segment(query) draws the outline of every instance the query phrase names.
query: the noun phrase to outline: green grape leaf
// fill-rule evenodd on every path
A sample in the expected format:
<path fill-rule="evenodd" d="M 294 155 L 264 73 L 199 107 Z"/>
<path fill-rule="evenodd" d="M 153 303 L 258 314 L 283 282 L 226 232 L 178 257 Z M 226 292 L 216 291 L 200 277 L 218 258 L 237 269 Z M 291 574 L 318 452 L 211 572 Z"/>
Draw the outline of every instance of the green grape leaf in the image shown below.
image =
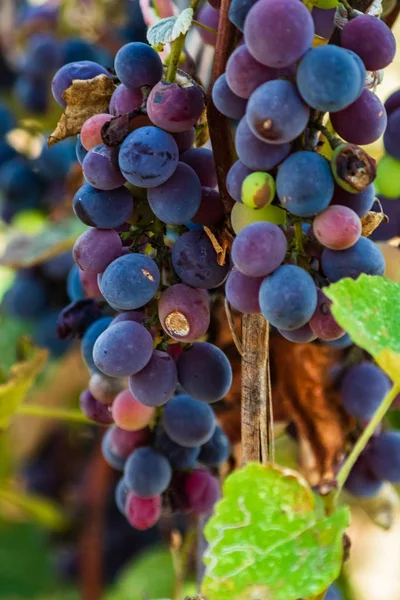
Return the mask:
<path fill-rule="evenodd" d="M 67 526 L 67 520 L 60 506 L 51 500 L 36 494 L 26 493 L 21 493 L 10 488 L 0 488 L 0 501 L 13 506 L 22 512 L 30 520 L 39 524 L 49 529 L 57 531 L 62 531 Z"/>
<path fill-rule="evenodd" d="M 181 35 L 186 34 L 190 27 L 193 19 L 193 8 L 186 8 L 178 15 L 162 19 L 154 25 L 148 29 L 147 36 L 148 42 L 154 47 L 162 47 L 165 43 L 170 43 L 177 39 Z"/>
<path fill-rule="evenodd" d="M 12 417 L 25 397 L 38 375 L 42 370 L 47 361 L 48 355 L 48 350 L 35 348 L 30 358 L 21 362 L 16 363 L 11 367 L 8 381 L 0 385 L 0 428 L 7 427 Z"/>
<path fill-rule="evenodd" d="M 267 600 L 296 600 L 320 595 L 338 576 L 342 565 L 343 553 L 342 537 L 349 521 L 349 512 L 346 506 L 326 518 L 307 482 L 296 472 L 273 465 L 266 466 L 256 463 L 250 463 L 242 469 L 231 474 L 225 481 L 223 499 L 217 503 L 214 516 L 210 519 L 205 529 L 205 536 L 209 544 L 203 559 L 207 567 L 201 593 L 209 600 L 250 600 L 257 597 Z"/>
<path fill-rule="evenodd" d="M 85 231 L 86 227 L 76 219 L 71 219 L 59 224 L 51 223 L 37 235 L 33 236 L 26 235 L 19 232 L 10 232 L 9 238 L 4 252 L 0 258 L 0 264 L 17 269 L 25 268 L 37 265 L 54 257 L 72 248 L 78 236 Z"/>
<path fill-rule="evenodd" d="M 400 302 L 400 284 L 380 276 L 373 276 L 362 274 L 355 280 L 346 278 L 325 288 L 324 292 L 333 302 L 331 309 L 336 321 L 347 331 L 354 343 L 370 353 L 381 367 L 396 383 L 400 384 L 400 321 L 398 310 Z"/>

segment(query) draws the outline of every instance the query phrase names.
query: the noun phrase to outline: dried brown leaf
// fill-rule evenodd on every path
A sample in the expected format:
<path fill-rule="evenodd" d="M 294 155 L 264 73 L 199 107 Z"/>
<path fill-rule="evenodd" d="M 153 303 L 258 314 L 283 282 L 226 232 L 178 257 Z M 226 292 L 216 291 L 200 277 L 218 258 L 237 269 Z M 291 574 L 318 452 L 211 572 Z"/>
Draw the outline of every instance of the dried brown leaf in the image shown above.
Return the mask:
<path fill-rule="evenodd" d="M 112 79 L 104 74 L 101 74 L 92 79 L 86 80 L 74 80 L 71 86 L 64 91 L 63 97 L 67 104 L 65 111 L 61 117 L 55 129 L 48 139 L 48 145 L 51 146 L 71 136 L 78 134 L 86 120 L 92 116 L 98 114 L 108 112 L 109 105 L 111 97 L 116 87 Z"/>
<path fill-rule="evenodd" d="M 379 226 L 383 222 L 388 222 L 388 218 L 383 212 L 379 212 L 369 211 L 365 216 L 361 218 L 362 228 L 362 236 L 369 237 Z"/>

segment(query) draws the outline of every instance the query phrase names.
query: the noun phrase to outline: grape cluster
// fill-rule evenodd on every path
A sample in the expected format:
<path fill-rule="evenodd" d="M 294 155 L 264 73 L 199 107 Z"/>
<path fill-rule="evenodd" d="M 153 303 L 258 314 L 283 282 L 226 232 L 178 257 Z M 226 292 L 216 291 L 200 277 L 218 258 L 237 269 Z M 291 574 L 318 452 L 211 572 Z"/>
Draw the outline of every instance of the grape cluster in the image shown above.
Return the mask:
<path fill-rule="evenodd" d="M 392 61 L 395 53 L 395 40 L 390 30 L 381 20 L 369 15 L 351 14 L 341 33 L 341 46 L 331 44 L 312 47 L 317 22 L 303 4 L 297 0 L 260 0 L 254 3 L 233 0 L 229 18 L 244 33 L 244 41 L 229 58 L 225 72 L 215 83 L 212 93 L 215 106 L 227 117 L 240 120 L 236 130 L 235 143 L 238 159 L 227 175 L 227 188 L 235 202 L 231 216 L 232 226 L 236 234 L 232 249 L 232 267 L 226 285 L 226 296 L 232 306 L 242 312 L 261 312 L 282 335 L 292 341 L 302 343 L 318 339 L 328 342 L 347 338 L 332 316 L 322 287 L 346 277 L 357 278 L 361 273 L 383 275 L 385 267 L 384 258 L 373 242 L 362 235 L 362 218 L 374 204 L 375 161 L 359 146 L 375 142 L 385 131 L 387 120 L 385 107 L 367 85 L 369 78 Z M 325 144 L 318 141 L 320 131 L 325 137 Z M 332 11 L 326 11 L 333 23 Z"/>
<path fill-rule="evenodd" d="M 210 290 L 223 284 L 229 267 L 217 264 L 215 251 L 202 226 L 217 223 L 224 215 L 218 191 L 212 152 L 204 148 L 192 148 L 195 136 L 195 126 L 204 109 L 203 91 L 194 81 L 182 74 L 173 83 L 163 80 L 163 66 L 158 54 L 149 46 L 137 42 L 124 45 L 115 56 L 115 71 L 120 82 L 110 101 L 110 113 L 94 115 L 84 123 L 77 141 L 76 152 L 86 181 L 73 198 L 73 208 L 77 217 L 89 227 L 76 241 L 73 254 L 76 264 L 69 274 L 70 314 L 82 324 L 81 301 L 98 298 L 108 306 L 93 320 L 83 323 L 82 356 L 91 374 L 89 388 L 82 393 L 79 405 L 88 418 L 105 425 L 113 424 L 104 437 L 103 452 L 107 463 L 125 472 L 116 492 L 116 502 L 131 524 L 138 529 L 145 529 L 155 524 L 165 503 L 201 513 L 210 511 L 219 496 L 219 483 L 210 471 L 229 458 L 230 446 L 209 405 L 222 399 L 230 389 L 232 374 L 231 365 L 222 350 L 204 340 L 210 323 Z M 77 76 L 81 79 L 95 77 L 102 67 L 68 63 L 55 74 L 52 85 L 54 98 L 62 105 L 62 93 Z M 118 142 L 107 145 L 107 125 L 119 123 L 120 116 L 129 118 L 129 129 Z M 63 315 L 59 327 L 72 325 Z"/>

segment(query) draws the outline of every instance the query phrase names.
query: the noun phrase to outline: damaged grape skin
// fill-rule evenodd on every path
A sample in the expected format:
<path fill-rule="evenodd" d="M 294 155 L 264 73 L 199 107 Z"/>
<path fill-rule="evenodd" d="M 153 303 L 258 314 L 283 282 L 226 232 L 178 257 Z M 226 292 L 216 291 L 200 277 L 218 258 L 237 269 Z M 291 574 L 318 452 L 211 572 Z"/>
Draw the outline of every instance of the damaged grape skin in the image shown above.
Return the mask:
<path fill-rule="evenodd" d="M 338 185 L 348 192 L 356 194 L 365 190 L 374 180 L 376 176 L 376 162 L 365 150 L 354 144 L 341 144 L 334 150 L 331 162 L 332 172 L 335 180 Z"/>

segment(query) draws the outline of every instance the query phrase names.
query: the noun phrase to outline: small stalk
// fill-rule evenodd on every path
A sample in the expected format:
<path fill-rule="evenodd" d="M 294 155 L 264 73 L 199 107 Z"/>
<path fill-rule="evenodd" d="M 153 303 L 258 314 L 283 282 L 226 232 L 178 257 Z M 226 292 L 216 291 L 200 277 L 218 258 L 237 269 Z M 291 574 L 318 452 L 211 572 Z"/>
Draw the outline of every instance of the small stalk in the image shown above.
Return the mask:
<path fill-rule="evenodd" d="M 327 140 L 330 145 L 333 150 L 344 142 L 336 136 L 325 126 L 320 123 L 315 123 L 314 125 L 315 129 L 316 129 L 322 133 Z"/>
<path fill-rule="evenodd" d="M 297 252 L 303 254 L 304 252 L 304 235 L 302 227 L 302 222 L 298 221 L 294 223 L 295 243 L 296 248 Z"/>
<path fill-rule="evenodd" d="M 171 83 L 175 82 L 176 75 L 179 65 L 181 54 L 184 48 L 185 43 L 186 39 L 187 33 L 179 35 L 177 39 L 172 42 L 171 47 L 171 52 L 169 56 L 169 61 L 166 78 L 166 82 Z M 195 13 L 200 0 L 192 0 L 190 4 L 190 9 L 191 7 Z"/>
<path fill-rule="evenodd" d="M 196 25 L 196 26 L 209 32 L 213 34 L 217 35 L 218 31 L 214 29 L 194 19 L 192 20 L 192 24 Z"/>

